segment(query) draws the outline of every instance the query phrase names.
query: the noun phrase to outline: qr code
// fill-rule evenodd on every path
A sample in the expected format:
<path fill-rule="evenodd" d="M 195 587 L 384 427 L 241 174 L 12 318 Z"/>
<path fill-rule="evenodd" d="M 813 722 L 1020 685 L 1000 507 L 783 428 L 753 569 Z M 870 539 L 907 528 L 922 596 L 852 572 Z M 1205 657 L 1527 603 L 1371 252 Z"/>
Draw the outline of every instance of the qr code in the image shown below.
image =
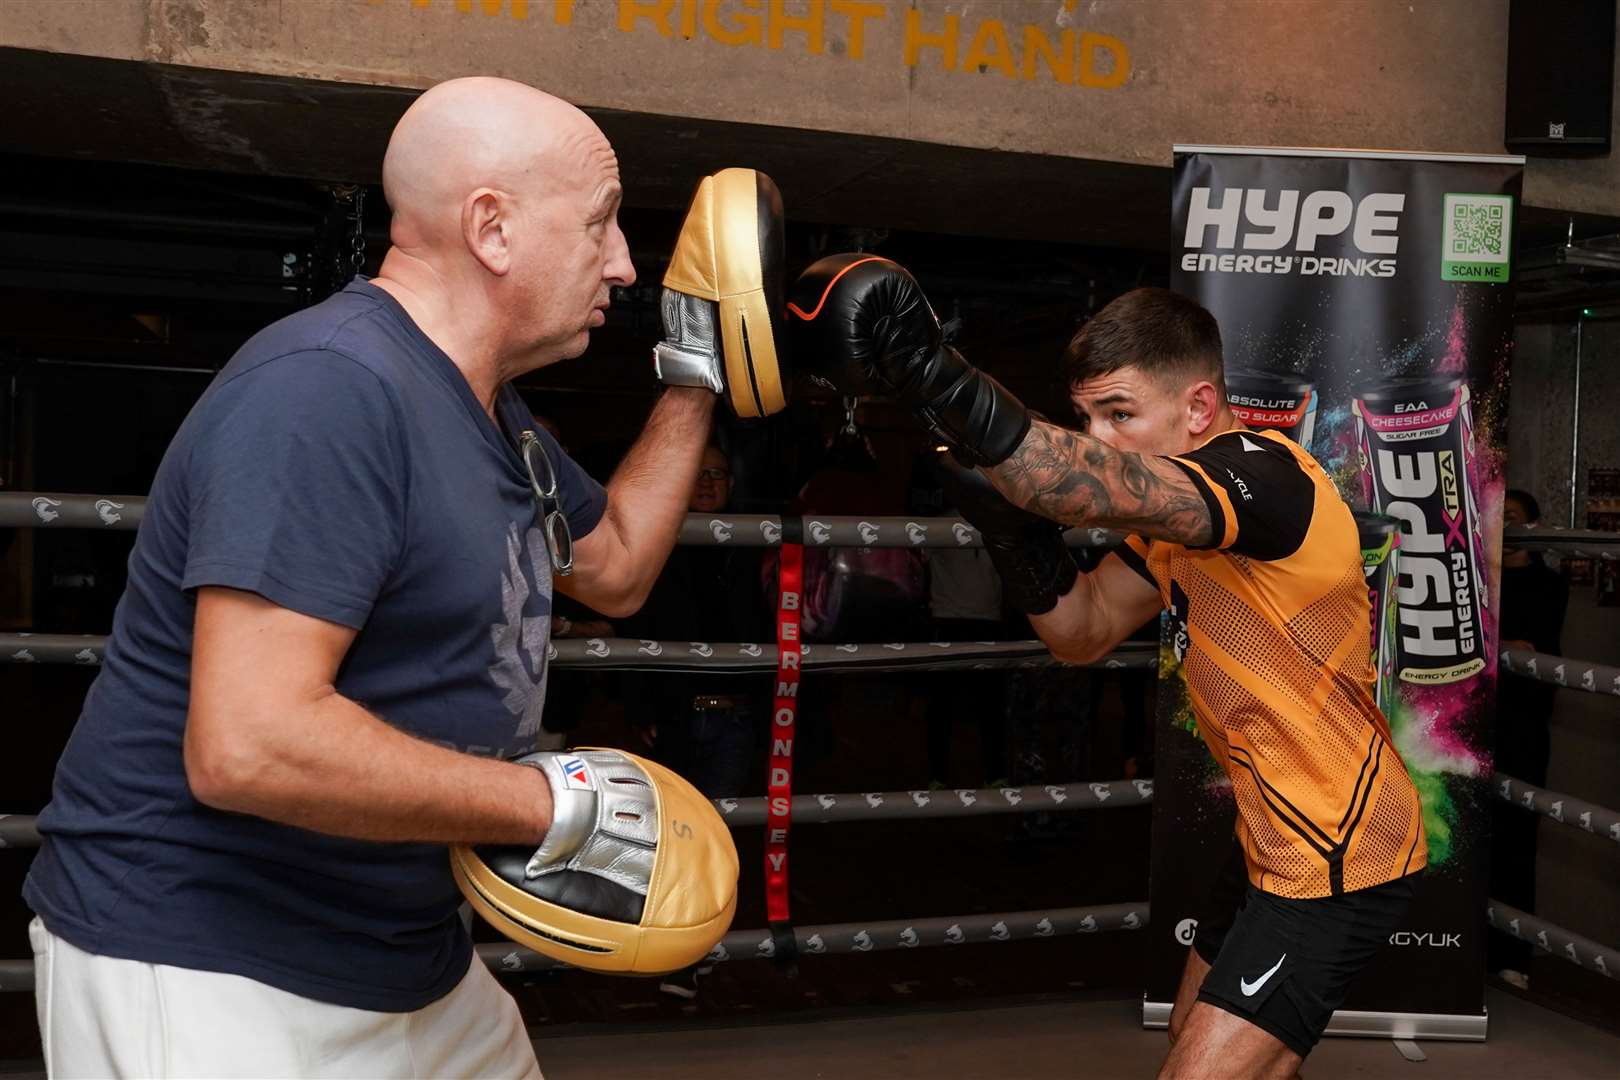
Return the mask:
<path fill-rule="evenodd" d="M 1503 243 L 1504 214 L 1501 205 L 1476 205 L 1460 202 L 1453 207 L 1453 220 L 1451 253 L 1457 255 L 1500 254 Z"/>
<path fill-rule="evenodd" d="M 1512 198 L 1503 196 L 1447 194 L 1445 209 L 1444 258 L 1458 262 L 1504 263 L 1508 261 L 1512 217 Z"/>

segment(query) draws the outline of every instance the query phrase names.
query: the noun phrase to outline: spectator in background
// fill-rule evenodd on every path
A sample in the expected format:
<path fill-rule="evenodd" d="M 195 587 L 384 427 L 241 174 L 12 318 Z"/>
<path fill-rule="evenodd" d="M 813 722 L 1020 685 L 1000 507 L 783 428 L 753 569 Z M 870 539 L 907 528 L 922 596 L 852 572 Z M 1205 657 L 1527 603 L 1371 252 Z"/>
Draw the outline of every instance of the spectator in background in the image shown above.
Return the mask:
<path fill-rule="evenodd" d="M 1570 590 L 1563 576 L 1545 565 L 1540 553 L 1506 547 L 1502 557 L 1499 634 L 1501 647 L 1562 655 L 1561 634 Z M 1526 678 L 1502 677 L 1497 680 L 1498 699 L 1494 728 L 1496 769 L 1540 789 L 1546 785 L 1550 745 L 1550 723 L 1557 687 Z M 1534 911 L 1537 826 L 1540 818 L 1499 802 L 1495 804 L 1490 895 L 1524 910 Z M 1488 937 L 1488 966 L 1506 982 L 1528 989 L 1529 944 L 1494 933 Z M 1538 502 L 1529 492 L 1510 489 L 1505 493 L 1503 519 L 1505 526 L 1535 526 L 1541 517 Z"/>

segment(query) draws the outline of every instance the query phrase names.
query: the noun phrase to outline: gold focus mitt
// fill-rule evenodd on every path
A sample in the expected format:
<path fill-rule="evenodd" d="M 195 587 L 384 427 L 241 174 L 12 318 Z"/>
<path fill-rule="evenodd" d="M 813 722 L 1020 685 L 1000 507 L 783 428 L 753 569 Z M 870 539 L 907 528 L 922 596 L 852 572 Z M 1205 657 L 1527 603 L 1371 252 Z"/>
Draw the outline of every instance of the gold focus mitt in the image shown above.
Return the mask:
<path fill-rule="evenodd" d="M 615 749 L 583 749 L 527 754 L 516 762 L 540 769 L 552 787 L 554 820 L 538 850 L 520 846 L 451 846 L 450 856 L 456 883 L 476 911 L 509 939 L 571 965 L 599 972 L 653 975 L 681 969 L 703 958 L 729 929 L 736 905 L 738 857 L 729 829 L 711 803 L 683 778 L 655 763 Z"/>
<path fill-rule="evenodd" d="M 770 177 L 753 169 L 729 168 L 702 179 L 691 203 L 662 285 L 661 312 L 665 337 L 654 349 L 655 371 L 660 381 L 669 385 L 701 386 L 723 395 L 740 418 L 768 416 L 786 407 L 790 385 L 784 343 L 784 220 L 781 196 Z"/>

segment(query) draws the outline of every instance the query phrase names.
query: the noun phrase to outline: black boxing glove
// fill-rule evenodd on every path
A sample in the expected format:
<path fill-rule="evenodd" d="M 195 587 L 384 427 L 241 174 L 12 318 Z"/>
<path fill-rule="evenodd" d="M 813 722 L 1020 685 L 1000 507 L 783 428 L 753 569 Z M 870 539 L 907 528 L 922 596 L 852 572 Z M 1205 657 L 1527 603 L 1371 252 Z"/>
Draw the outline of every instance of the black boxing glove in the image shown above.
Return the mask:
<path fill-rule="evenodd" d="M 904 268 L 885 258 L 857 253 L 825 257 L 808 267 L 789 292 L 788 333 L 796 366 L 821 385 L 851 396 L 886 394 L 907 407 L 966 464 L 994 466 L 1012 455 L 1028 431 L 1032 419 L 1022 403 L 995 380 L 966 362 L 955 349 L 943 343 L 940 326 L 917 282 Z"/>
<path fill-rule="evenodd" d="M 986 549 L 1002 581 L 1005 595 L 1012 606 L 1028 615 L 1039 615 L 1050 611 L 1074 586 L 1080 571 L 1063 538 L 1064 527 L 1014 505 L 1001 494 L 982 471 L 942 459 L 940 469 L 945 496 L 968 522 L 980 531 Z"/>

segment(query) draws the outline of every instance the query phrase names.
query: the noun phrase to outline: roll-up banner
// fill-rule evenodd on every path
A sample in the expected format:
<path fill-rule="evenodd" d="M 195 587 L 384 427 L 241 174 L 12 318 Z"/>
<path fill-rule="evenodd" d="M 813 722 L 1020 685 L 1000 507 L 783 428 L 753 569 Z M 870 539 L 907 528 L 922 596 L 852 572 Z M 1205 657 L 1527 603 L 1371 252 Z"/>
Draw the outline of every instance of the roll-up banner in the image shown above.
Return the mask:
<path fill-rule="evenodd" d="M 1328 1032 L 1483 1039 L 1483 918 L 1489 842 L 1492 713 L 1495 705 L 1497 601 L 1513 298 L 1512 258 L 1523 158 L 1185 146 L 1175 148 L 1171 287 L 1205 305 L 1217 317 L 1224 340 L 1229 403 L 1249 426 L 1276 428 L 1309 450 L 1335 482 L 1359 521 L 1372 616 L 1369 636 L 1376 695 L 1423 800 L 1429 862 L 1410 915 L 1354 987 Z M 1145 1023 L 1167 1020 L 1203 897 L 1230 849 L 1235 807 L 1230 784 L 1200 739 L 1184 686 L 1159 694 L 1152 863 L 1153 950 L 1144 1002 Z M 1161 678 L 1180 679 L 1180 667 L 1161 658 Z"/>

